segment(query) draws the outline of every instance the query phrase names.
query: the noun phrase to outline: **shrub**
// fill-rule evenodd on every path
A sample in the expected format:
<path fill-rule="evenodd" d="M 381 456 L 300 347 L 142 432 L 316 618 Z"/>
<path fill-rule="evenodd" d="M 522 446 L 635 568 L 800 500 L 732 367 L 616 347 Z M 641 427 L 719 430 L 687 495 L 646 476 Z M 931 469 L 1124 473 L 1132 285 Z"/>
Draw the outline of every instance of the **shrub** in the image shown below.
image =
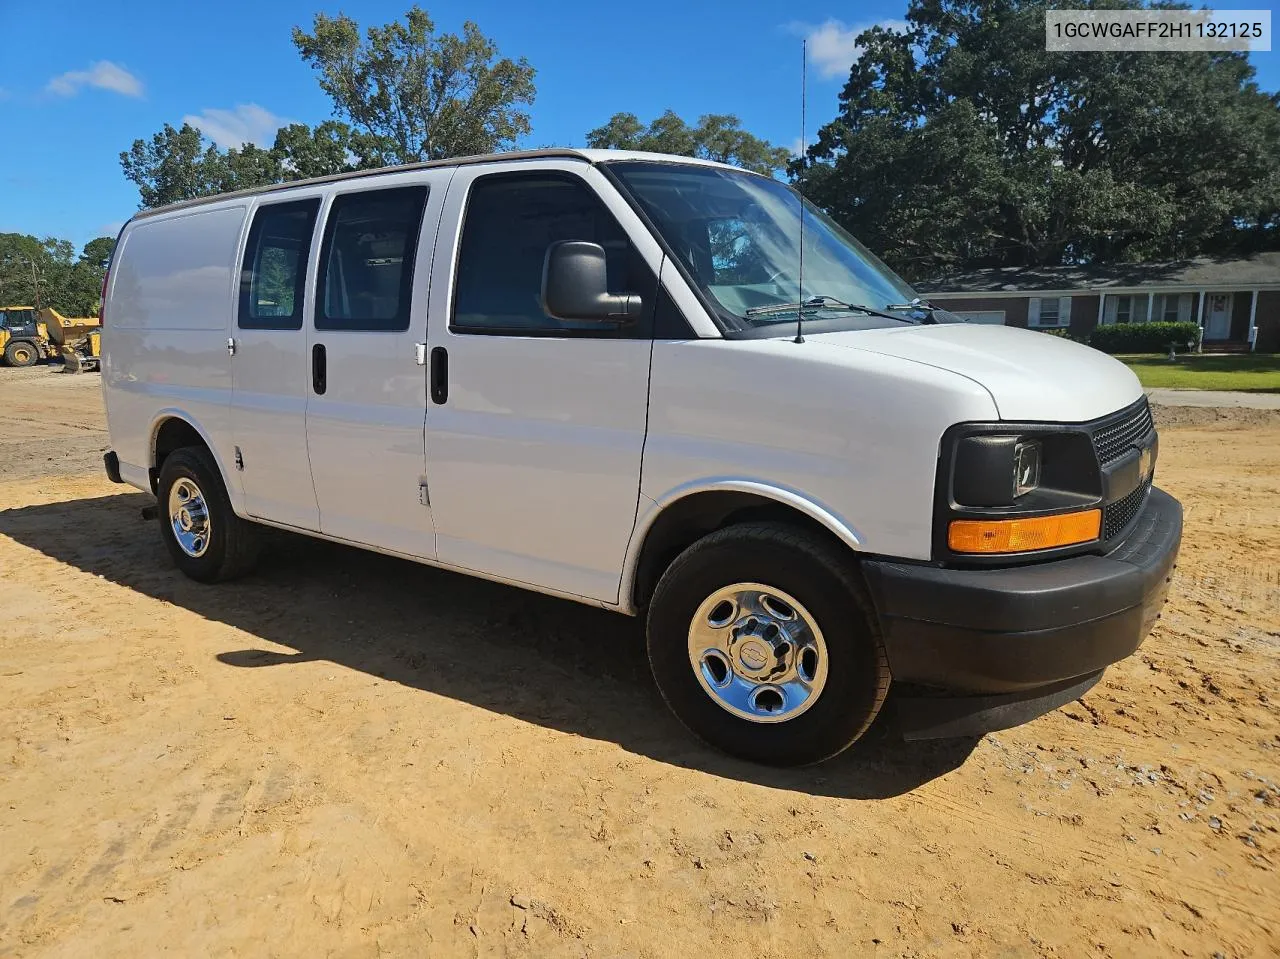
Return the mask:
<path fill-rule="evenodd" d="M 1111 354 L 1142 353 L 1167 353 L 1172 342 L 1178 352 L 1186 352 L 1188 342 L 1195 343 L 1198 333 L 1198 325 L 1193 322 L 1155 322 L 1142 324 L 1120 324 L 1096 327 L 1090 335 L 1088 341 L 1090 346 Z"/>
<path fill-rule="evenodd" d="M 1051 328 L 1049 329 L 1042 329 L 1039 331 L 1048 335 L 1073 341 L 1083 343 L 1088 341 L 1084 338 L 1070 333 L 1068 329 L 1064 328 Z"/>

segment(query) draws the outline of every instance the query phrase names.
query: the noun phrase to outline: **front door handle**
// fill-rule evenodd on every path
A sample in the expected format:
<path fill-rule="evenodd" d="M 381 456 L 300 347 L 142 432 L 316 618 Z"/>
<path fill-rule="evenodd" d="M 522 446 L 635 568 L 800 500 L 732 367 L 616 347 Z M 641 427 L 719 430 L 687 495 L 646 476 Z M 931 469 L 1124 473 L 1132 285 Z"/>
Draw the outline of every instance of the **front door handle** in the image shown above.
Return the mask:
<path fill-rule="evenodd" d="M 327 384 L 327 358 L 326 349 L 323 344 L 314 344 L 312 350 L 312 367 L 313 389 L 315 394 L 322 395 L 326 392 Z"/>
<path fill-rule="evenodd" d="M 430 395 L 433 402 L 437 404 L 446 404 L 448 396 L 448 355 L 445 347 L 434 347 L 430 355 Z"/>

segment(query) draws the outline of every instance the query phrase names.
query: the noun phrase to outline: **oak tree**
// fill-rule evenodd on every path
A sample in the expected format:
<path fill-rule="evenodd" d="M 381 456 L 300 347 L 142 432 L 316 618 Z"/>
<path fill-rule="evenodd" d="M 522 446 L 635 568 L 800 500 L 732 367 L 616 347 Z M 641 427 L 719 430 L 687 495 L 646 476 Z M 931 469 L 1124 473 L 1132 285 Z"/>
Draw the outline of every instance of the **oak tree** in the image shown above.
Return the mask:
<path fill-rule="evenodd" d="M 731 114 L 709 114 L 700 117 L 695 125 L 690 125 L 670 109 L 646 125 L 633 113 L 617 113 L 605 124 L 588 132 L 586 138 L 588 147 L 647 151 L 704 158 L 728 163 L 771 176 L 785 167 L 790 155 L 786 148 L 776 146 L 742 129 L 739 118 Z"/>
<path fill-rule="evenodd" d="M 805 193 L 909 277 L 920 278 L 977 267 L 1166 259 L 1280 247 L 1280 100 L 1259 90 L 1246 55 L 1235 53 L 1046 53 L 1043 3 L 1026 0 L 911 0 L 904 29 L 871 28 L 858 38 L 862 50 L 840 95 L 838 116 L 821 129 L 814 145 L 791 169 Z"/>
<path fill-rule="evenodd" d="M 429 13 L 414 5 L 403 20 L 368 28 L 362 38 L 358 23 L 346 15 L 316 14 L 310 33 L 299 27 L 293 30 L 293 41 L 303 59 L 315 69 L 321 87 L 332 100 L 335 113 L 371 139 L 368 144 L 383 163 L 403 163 L 501 151 L 510 147 L 531 129 L 527 107 L 535 99 L 534 70 L 524 59 L 501 58 L 495 44 L 471 21 L 464 22 L 462 34 L 437 33 Z"/>

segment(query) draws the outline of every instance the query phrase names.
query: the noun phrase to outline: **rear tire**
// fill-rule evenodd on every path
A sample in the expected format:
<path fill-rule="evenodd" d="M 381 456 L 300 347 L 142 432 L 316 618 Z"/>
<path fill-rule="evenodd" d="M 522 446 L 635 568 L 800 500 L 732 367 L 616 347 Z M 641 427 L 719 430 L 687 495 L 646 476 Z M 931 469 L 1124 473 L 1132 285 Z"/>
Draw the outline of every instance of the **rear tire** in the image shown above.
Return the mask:
<path fill-rule="evenodd" d="M 40 358 L 39 352 L 35 345 L 26 341 L 12 341 L 5 347 L 4 356 L 7 364 L 14 367 L 27 367 L 35 364 Z"/>
<path fill-rule="evenodd" d="M 185 447 L 168 454 L 160 470 L 157 493 L 161 537 L 175 564 L 186 576 L 198 581 L 208 583 L 230 580 L 246 574 L 254 568 L 259 550 L 259 535 L 255 525 L 234 515 L 219 469 L 211 454 L 203 447 Z"/>
<path fill-rule="evenodd" d="M 649 608 L 647 630 L 649 658 L 657 685 L 676 716 L 695 734 L 726 753 L 751 761 L 780 766 L 808 765 L 832 757 L 857 741 L 876 718 L 890 686 L 890 672 L 877 624 L 852 561 L 840 546 L 781 523 L 759 522 L 728 527 L 704 537 L 679 555 L 660 579 Z"/>

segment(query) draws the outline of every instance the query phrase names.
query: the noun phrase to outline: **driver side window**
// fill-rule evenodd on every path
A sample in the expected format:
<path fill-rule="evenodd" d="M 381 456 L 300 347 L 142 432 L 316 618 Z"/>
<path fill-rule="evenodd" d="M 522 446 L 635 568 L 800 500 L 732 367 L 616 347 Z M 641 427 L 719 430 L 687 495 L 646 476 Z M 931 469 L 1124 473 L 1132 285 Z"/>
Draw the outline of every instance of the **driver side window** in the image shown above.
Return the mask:
<path fill-rule="evenodd" d="M 534 173 L 498 174 L 478 178 L 470 189 L 457 261 L 451 330 L 455 332 L 518 335 L 582 335 L 631 338 L 648 336 L 650 324 L 644 321 L 624 326 L 603 326 L 598 323 L 564 320 L 547 315 L 541 307 L 542 272 L 547 249 L 558 241 L 579 240 L 598 244 L 606 251 L 608 292 L 640 295 L 651 317 L 657 278 L 633 247 L 624 230 L 595 193 L 579 177 L 550 170 Z"/>

